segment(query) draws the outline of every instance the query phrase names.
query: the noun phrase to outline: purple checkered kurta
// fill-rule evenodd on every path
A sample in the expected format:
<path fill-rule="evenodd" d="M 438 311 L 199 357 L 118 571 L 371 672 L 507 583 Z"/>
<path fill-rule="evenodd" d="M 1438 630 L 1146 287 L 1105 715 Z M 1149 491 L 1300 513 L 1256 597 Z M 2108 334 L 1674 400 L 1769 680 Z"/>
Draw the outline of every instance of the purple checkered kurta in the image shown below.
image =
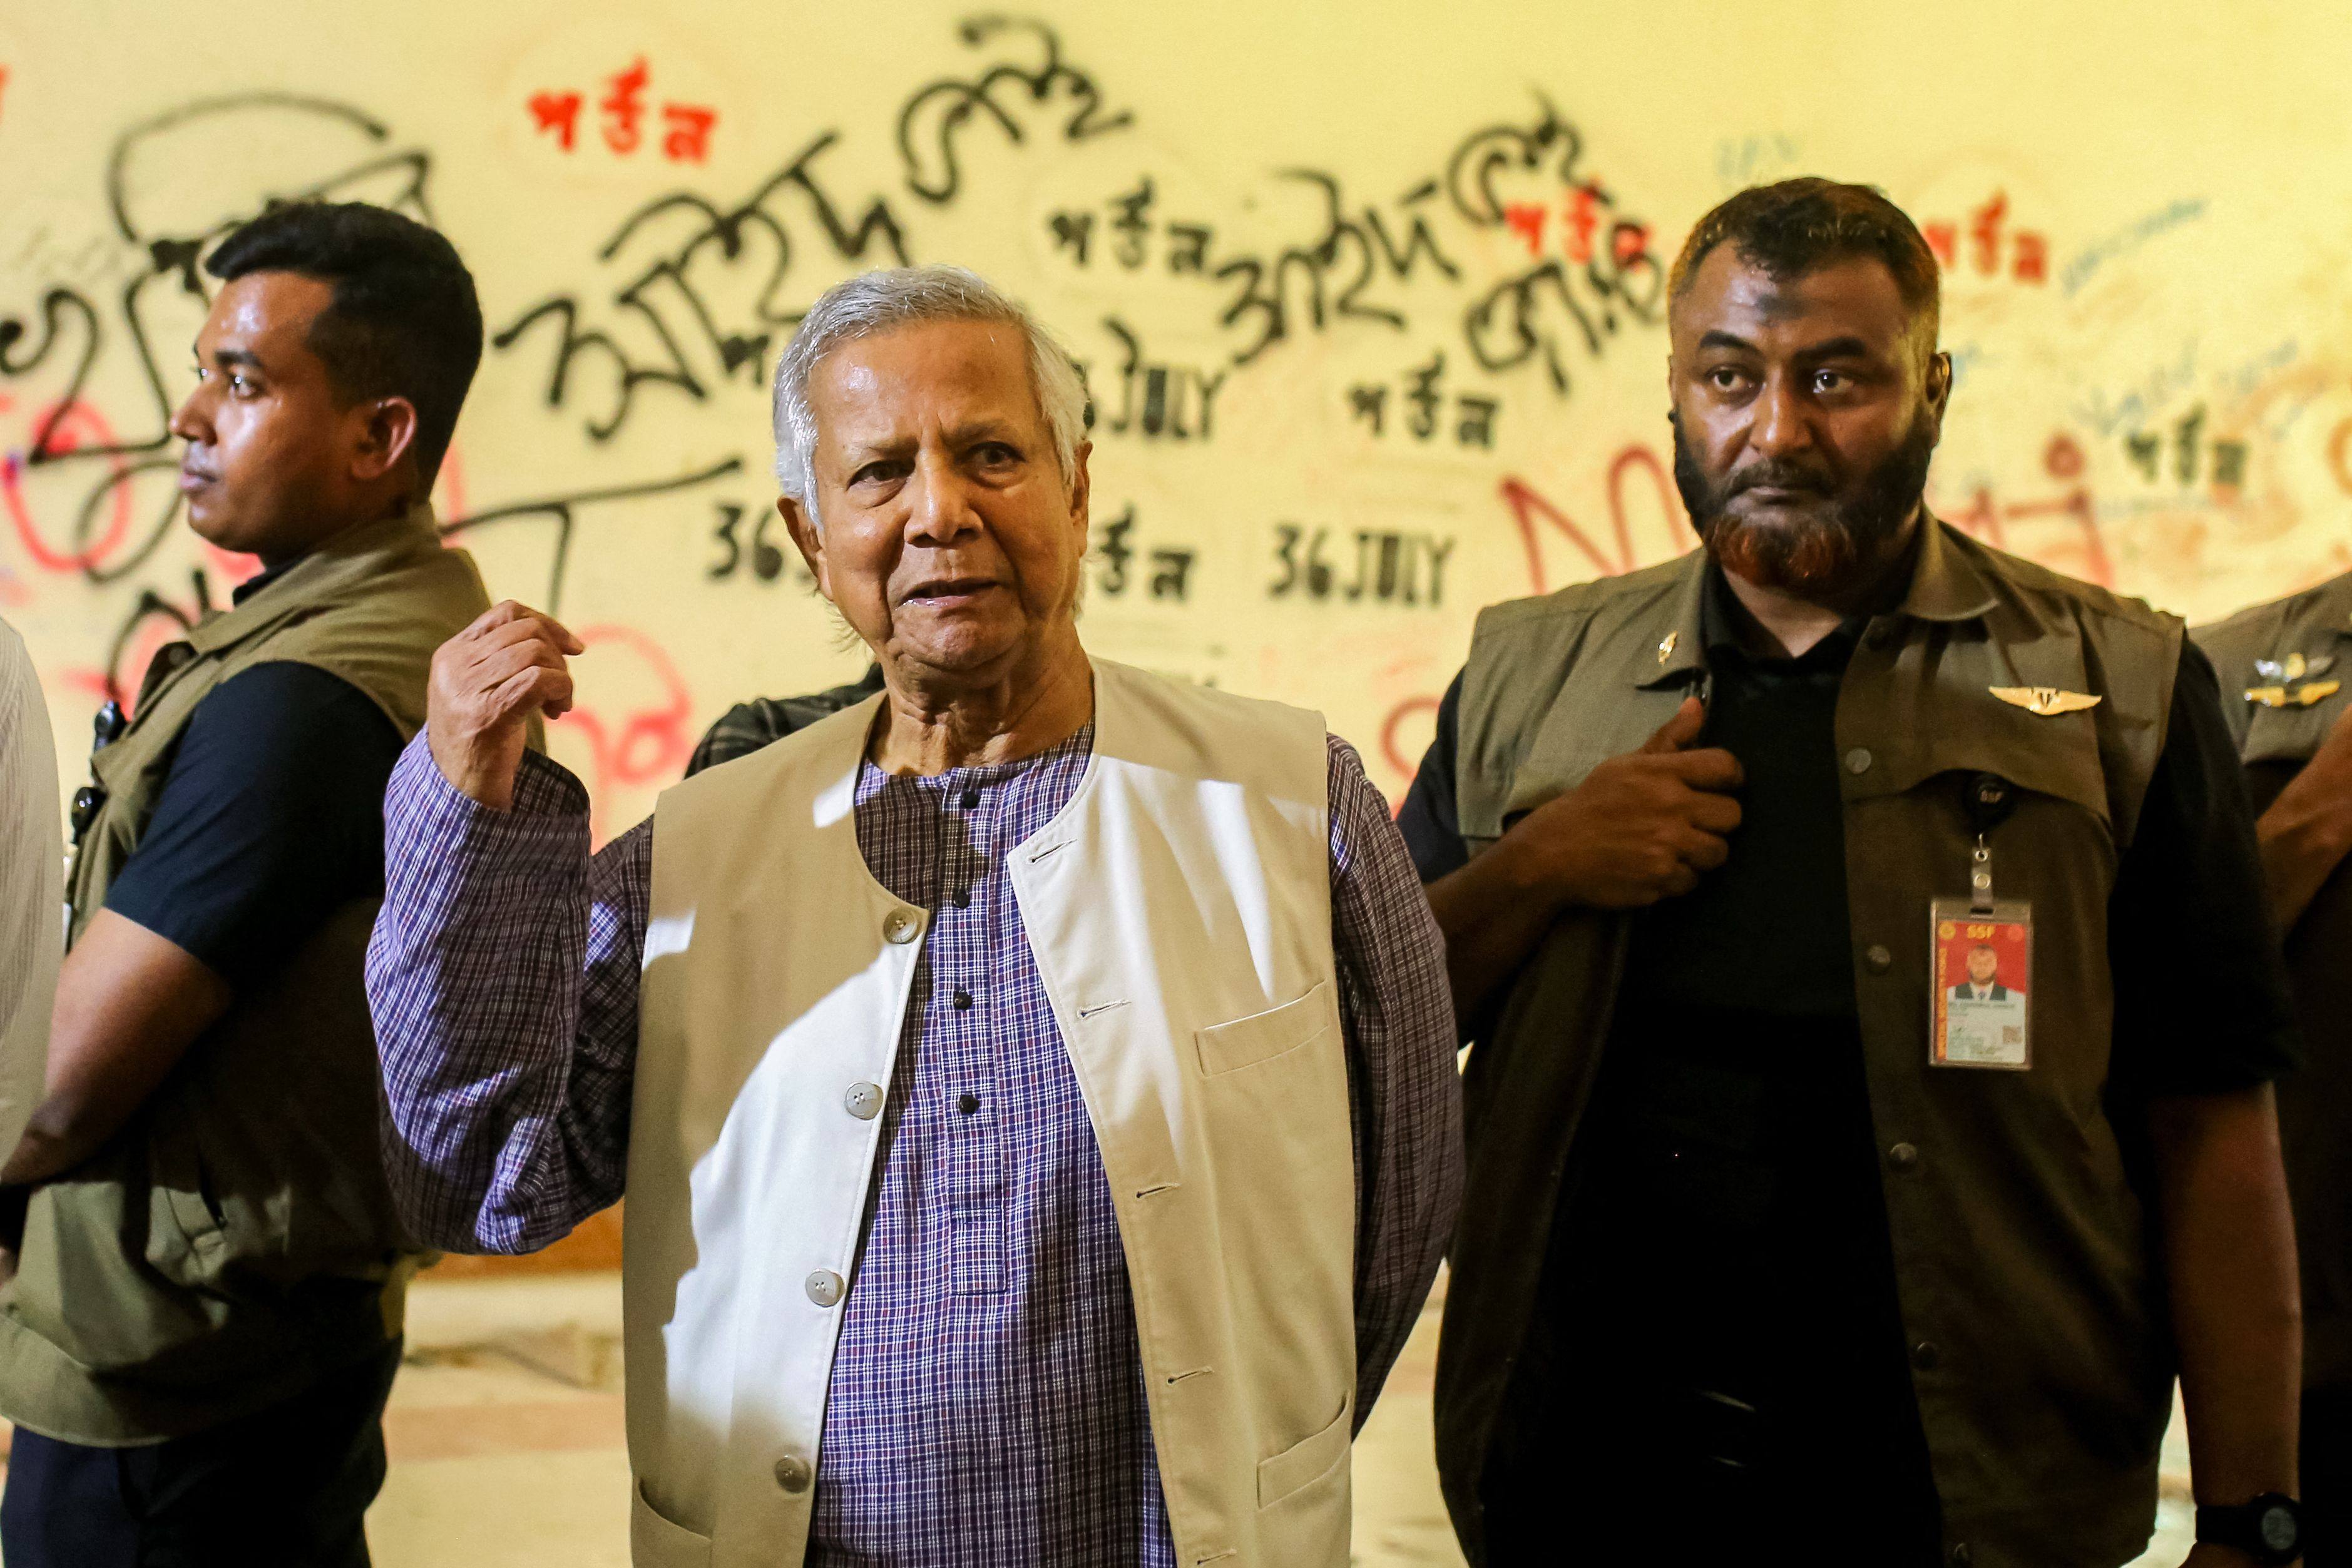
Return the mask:
<path fill-rule="evenodd" d="M 1036 758 L 927 778 L 890 777 L 866 764 L 856 789 L 857 840 L 872 873 L 899 899 L 933 909 L 883 1118 L 882 1166 L 834 1366 L 822 1439 L 808 1563 L 1157 1565 L 1173 1562 L 1146 1408 L 1127 1272 L 1100 1153 L 1036 969 L 1003 862 L 1070 799 L 1090 755 L 1091 728 Z M 587 856 L 584 792 L 544 758 L 527 757 L 510 813 L 484 810 L 446 785 L 419 737 L 396 768 L 387 799 L 387 894 L 367 970 L 393 1117 L 387 1161 L 406 1217 L 433 1245 L 466 1251 L 525 1251 L 544 1245 L 621 1195 L 651 861 L 650 822 Z M 1351 748 L 1330 743 L 1331 893 L 1359 1176 L 1356 1310 L 1361 1421 L 1410 1330 L 1454 1221 L 1462 1176 L 1454 1027 L 1440 938 L 1402 844 Z"/>

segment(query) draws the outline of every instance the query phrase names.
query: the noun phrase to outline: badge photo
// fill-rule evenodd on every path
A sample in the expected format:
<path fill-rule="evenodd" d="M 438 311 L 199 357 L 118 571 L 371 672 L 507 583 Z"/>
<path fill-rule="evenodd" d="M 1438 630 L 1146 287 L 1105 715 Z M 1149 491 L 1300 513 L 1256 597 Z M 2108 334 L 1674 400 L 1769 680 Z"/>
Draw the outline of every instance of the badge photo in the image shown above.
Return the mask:
<path fill-rule="evenodd" d="M 2032 1066 L 2030 1029 L 2032 936 L 2030 906 L 2019 901 L 1996 902 L 1989 912 L 1974 909 L 1968 899 L 1934 900 L 1930 911 L 1930 1062 L 1936 1066 L 2023 1070 Z"/>

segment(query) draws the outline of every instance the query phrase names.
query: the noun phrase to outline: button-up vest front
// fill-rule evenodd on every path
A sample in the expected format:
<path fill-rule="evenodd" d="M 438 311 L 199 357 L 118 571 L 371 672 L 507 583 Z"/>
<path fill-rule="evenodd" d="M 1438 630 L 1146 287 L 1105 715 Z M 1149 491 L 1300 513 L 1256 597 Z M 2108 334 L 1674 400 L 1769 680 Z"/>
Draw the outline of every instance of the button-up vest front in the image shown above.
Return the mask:
<path fill-rule="evenodd" d="M 1327 750 L 1320 716 L 1179 685 L 1095 660 L 1095 752 L 1068 805 L 1008 857 L 1007 872 L 1103 1157 L 1127 1259 L 1151 1426 L 1178 1562 L 1248 1568 L 1342 1568 L 1348 1560 L 1353 1387 L 1353 1155 L 1331 935 Z M 856 840 L 854 791 L 878 698 L 665 792 L 656 809 L 624 1225 L 627 1405 L 637 1568 L 791 1568 L 803 1561 L 821 1461 L 818 1446 L 845 1293 L 853 1291 L 887 1095 L 929 912 L 901 904 L 870 875 Z"/>
<path fill-rule="evenodd" d="M 2149 1534 L 2172 1368 L 2161 1277 L 2149 1246 L 2150 1216 L 2106 1109 L 2112 1004 L 2106 903 L 2164 738 L 2183 632 L 2177 620 L 1992 550 L 1930 518 L 1905 601 L 1871 622 L 1842 683 L 1836 719 L 1855 999 L 1906 1345 L 1932 1463 L 1951 1552 L 1979 1565 L 2115 1564 L 2137 1555 Z M 1629 936 L 1625 915 L 1582 910 L 1560 919 L 1509 988 L 1497 1025 L 1473 1048 L 1465 1083 L 1471 1165 L 1440 1350 L 1436 1409 L 1442 1479 L 1474 1562 L 1482 1561 L 1481 1476 L 1533 1319 L 1556 1201 L 1608 1034 Z M 1706 679 L 1699 612 L 1706 561 L 1698 556 L 1489 610 L 1479 620 L 1461 697 L 1457 785 L 1461 831 L 1478 852 L 1520 813 L 1578 786 L 1601 760 L 1635 749 Z M 1972 831 L 1961 783 L 1980 771 L 2010 780 L 2018 804 L 1992 836 L 1997 896 L 2033 904 L 2033 1066 L 2024 1072 L 1929 1066 L 1929 901 L 1969 893 Z M 1990 689 L 2039 686 L 2099 696 L 2090 709 L 2043 715 L 1994 697 Z"/>

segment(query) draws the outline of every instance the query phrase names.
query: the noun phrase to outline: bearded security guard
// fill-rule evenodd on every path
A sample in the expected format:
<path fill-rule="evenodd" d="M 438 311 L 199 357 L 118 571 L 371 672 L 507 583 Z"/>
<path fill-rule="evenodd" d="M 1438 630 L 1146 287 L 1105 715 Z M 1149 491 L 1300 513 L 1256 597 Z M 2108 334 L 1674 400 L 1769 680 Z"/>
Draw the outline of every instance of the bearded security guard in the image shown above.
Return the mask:
<path fill-rule="evenodd" d="M 1439 1463 L 1455 1527 L 1474 1564 L 1801 1556 L 1808 1562 L 2113 1568 L 2148 1540 L 2176 1364 L 2185 1387 L 2200 1511 L 2197 1565 L 2289 1562 L 2295 1554 L 2295 1266 L 2269 1082 L 2294 1060 L 2284 972 L 2263 931 L 2252 827 L 2206 664 L 2172 618 L 1988 549 L 1931 517 L 1920 501 L 1952 379 L 1937 349 L 1937 265 L 1912 223 L 1874 190 L 1803 179 L 1741 193 L 1699 223 L 1670 277 L 1671 382 L 1678 486 L 1706 549 L 1664 566 L 1486 611 L 1401 820 L 1443 926 L 1465 1038 L 1470 1173 L 1446 1306 L 1436 1391 Z"/>
<path fill-rule="evenodd" d="M 2280 1086 L 2280 1120 L 2302 1271 L 2305 1343 L 2301 1441 L 2305 1494 L 2310 1498 L 2308 1568 L 2338 1568 L 2352 1562 L 2352 877 L 2342 870 L 2352 836 L 2352 700 L 2344 685 L 2352 669 L 2352 574 L 2248 611 L 2195 634 L 2223 680 L 2222 705 L 2253 801 L 2273 920 L 2282 935 L 2307 1055 L 2304 1069 Z"/>
<path fill-rule="evenodd" d="M 483 329 L 471 278 L 447 240 L 403 216 L 362 204 L 286 204 L 225 237 L 205 264 L 221 284 L 195 345 L 198 383 L 173 417 L 190 526 L 215 547 L 257 555 L 264 569 L 151 664 L 133 714 L 102 710 L 91 784 L 76 797 L 70 943 L 58 982 L 46 1095 L 0 1174 L 13 1208 L 12 1277 L 0 1291 L 0 1412 L 16 1424 L 0 1521 L 8 1568 L 194 1563 L 365 1568 L 363 1517 L 385 1474 L 380 1416 L 399 1359 L 402 1299 L 419 1250 L 399 1223 L 376 1151 L 379 1097 L 362 967 L 382 883 L 382 793 L 403 741 L 423 724 L 427 666 L 436 646 L 488 606 L 470 559 L 443 546 L 426 499 L 480 353 Z"/>

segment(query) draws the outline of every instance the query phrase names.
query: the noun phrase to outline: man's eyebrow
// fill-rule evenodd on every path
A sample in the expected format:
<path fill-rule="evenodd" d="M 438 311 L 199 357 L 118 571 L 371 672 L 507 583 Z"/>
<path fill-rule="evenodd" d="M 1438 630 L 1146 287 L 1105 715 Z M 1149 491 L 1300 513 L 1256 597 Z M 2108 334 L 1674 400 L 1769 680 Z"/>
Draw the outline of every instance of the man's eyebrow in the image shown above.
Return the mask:
<path fill-rule="evenodd" d="M 1712 329 L 1704 334 L 1698 345 L 1701 349 L 1720 349 L 1752 354 L 1759 352 L 1755 345 L 1729 332 L 1719 329 Z"/>
<path fill-rule="evenodd" d="M 225 366 L 232 366 L 259 370 L 264 368 L 258 356 L 249 350 L 238 349 L 223 349 L 215 351 L 212 357 L 216 363 Z M 200 360 L 204 357 L 199 350 L 195 356 Z"/>
<path fill-rule="evenodd" d="M 1809 360 L 1822 360 L 1840 358 L 1874 358 L 1870 346 L 1859 336 L 1849 334 L 1806 347 L 1798 357 Z"/>

